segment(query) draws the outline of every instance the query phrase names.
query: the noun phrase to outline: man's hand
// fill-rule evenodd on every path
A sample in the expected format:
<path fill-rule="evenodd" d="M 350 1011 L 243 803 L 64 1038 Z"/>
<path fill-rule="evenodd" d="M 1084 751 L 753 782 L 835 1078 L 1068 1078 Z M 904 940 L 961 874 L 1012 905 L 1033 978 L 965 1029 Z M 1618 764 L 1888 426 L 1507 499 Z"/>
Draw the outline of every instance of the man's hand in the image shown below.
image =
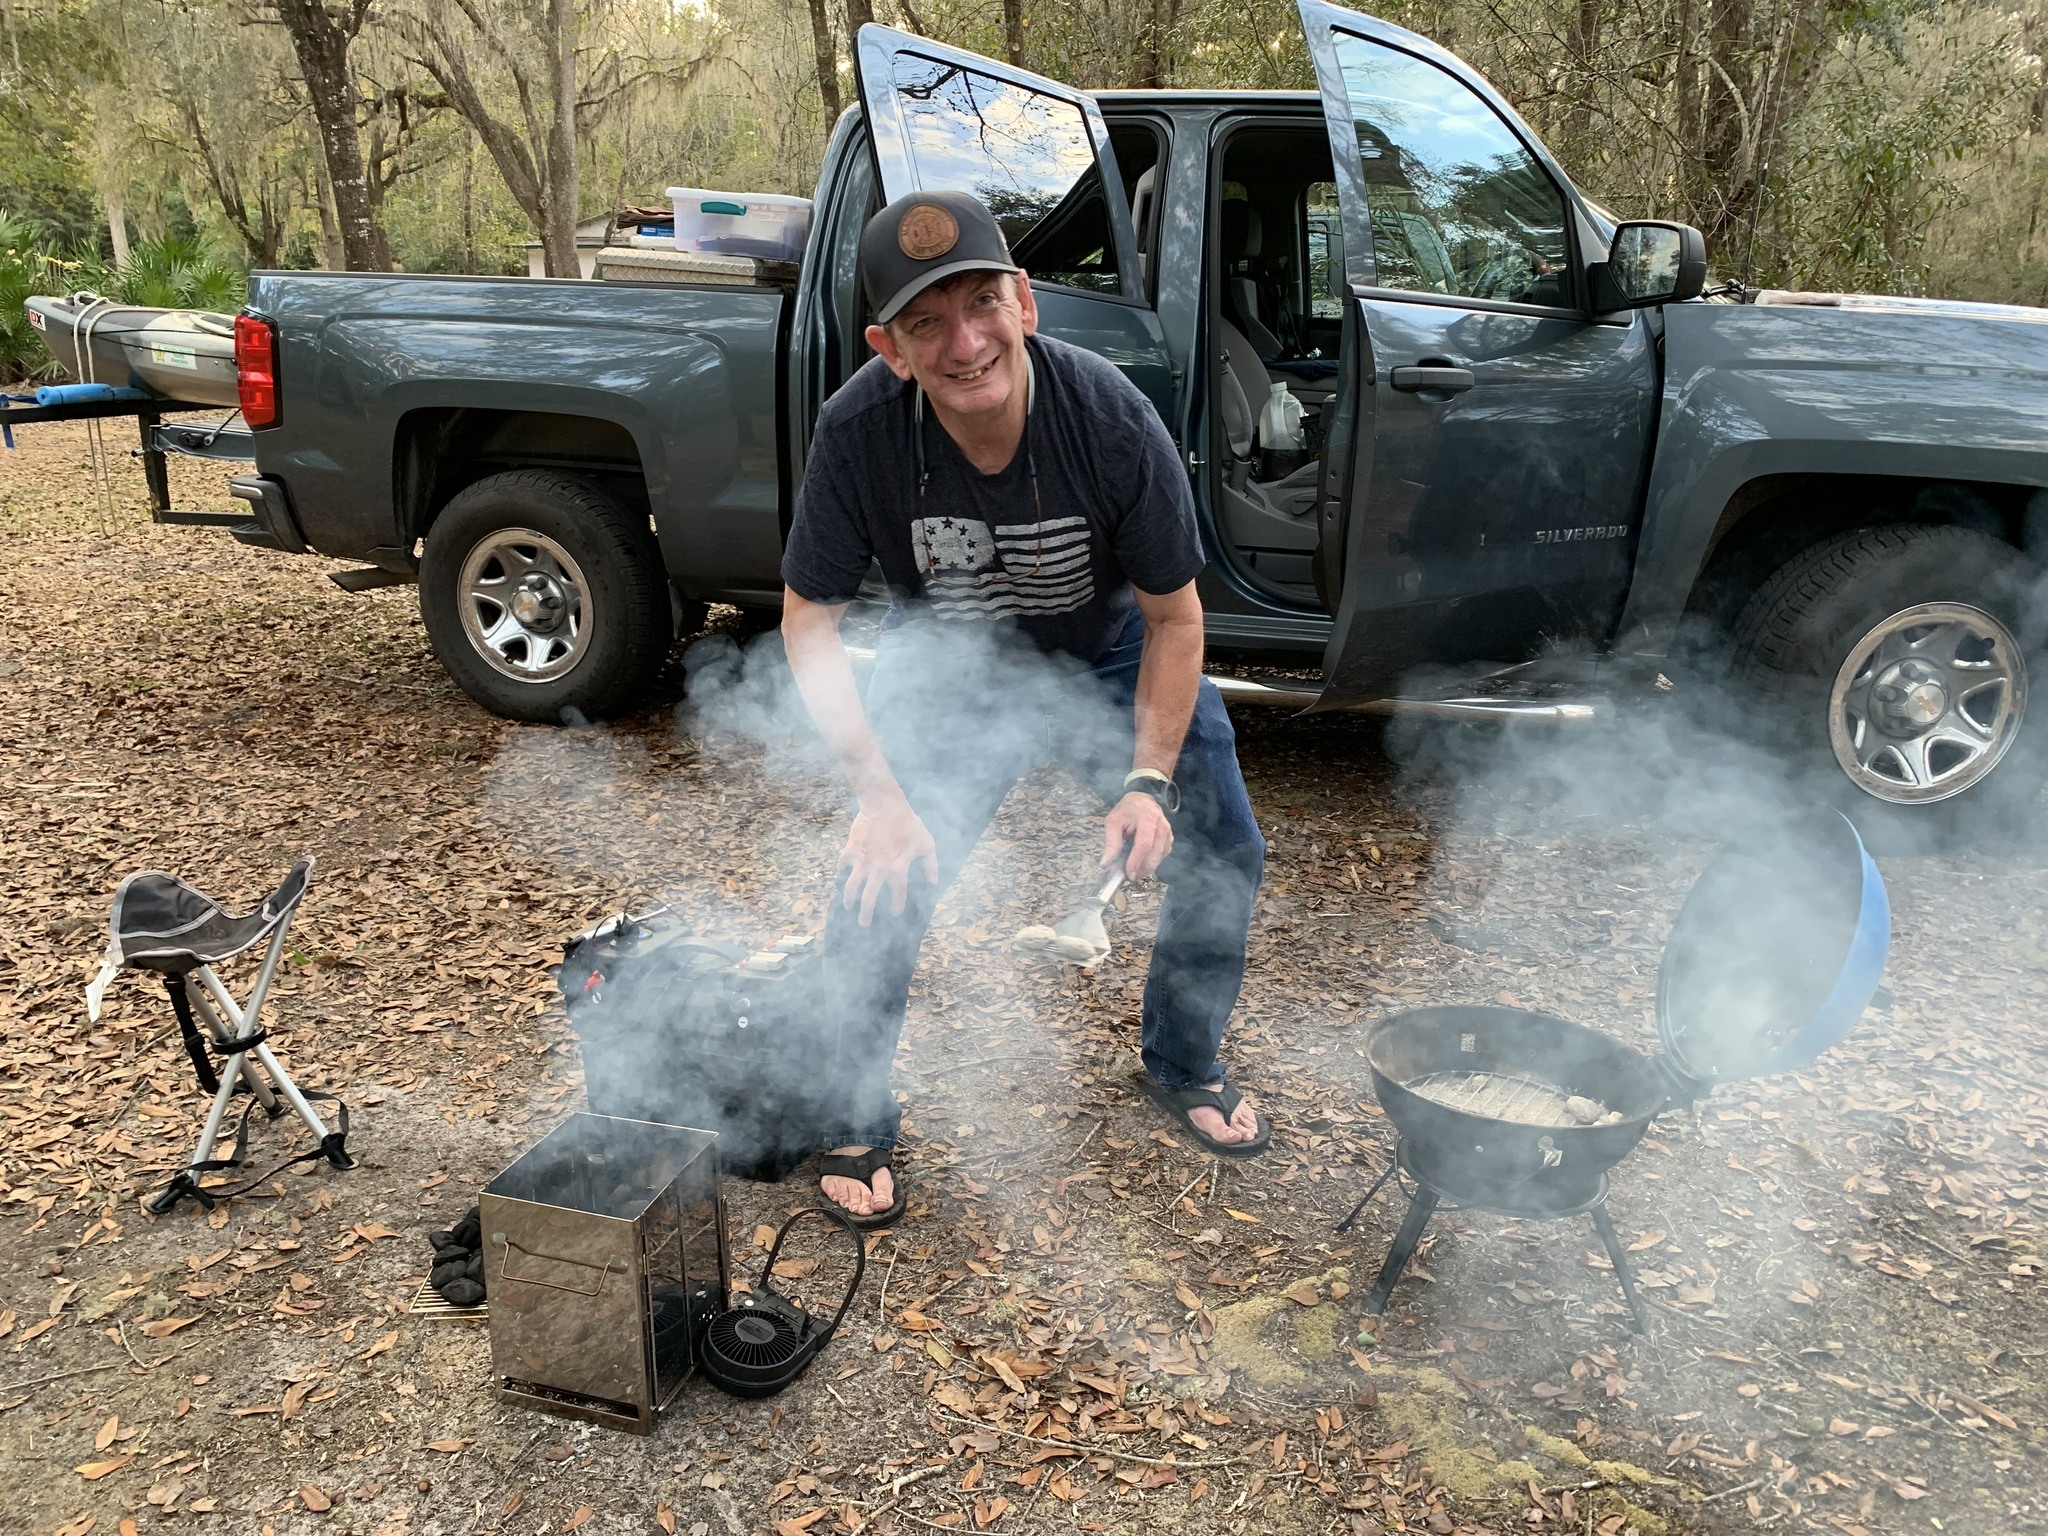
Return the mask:
<path fill-rule="evenodd" d="M 905 908 L 910 870 L 920 868 L 926 880 L 936 886 L 939 876 L 935 842 L 908 802 L 899 796 L 876 809 L 861 808 L 854 820 L 839 863 L 845 874 L 843 903 L 849 910 L 857 909 L 860 926 L 869 927 L 883 892 L 889 894 L 889 915 L 901 916 Z"/>
<path fill-rule="evenodd" d="M 1102 865 L 1107 869 L 1128 846 L 1125 862 L 1126 879 L 1143 880 L 1154 874 L 1171 850 L 1173 843 L 1173 833 L 1168 817 L 1156 798 L 1141 792 L 1126 793 L 1105 818 L 1105 838 Z"/>

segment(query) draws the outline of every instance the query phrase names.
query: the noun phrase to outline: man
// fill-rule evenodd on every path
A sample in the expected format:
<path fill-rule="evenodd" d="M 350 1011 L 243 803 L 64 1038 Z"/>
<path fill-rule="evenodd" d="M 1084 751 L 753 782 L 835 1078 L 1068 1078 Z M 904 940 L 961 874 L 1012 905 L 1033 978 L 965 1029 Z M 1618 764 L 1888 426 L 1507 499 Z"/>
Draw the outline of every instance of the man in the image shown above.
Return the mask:
<path fill-rule="evenodd" d="M 1204 563 L 1186 473 L 1150 402 L 1106 360 L 1036 334 L 1036 302 L 992 215 L 970 195 L 910 194 L 873 216 L 862 234 L 862 281 L 877 321 L 865 334 L 877 354 L 821 410 L 783 566 L 785 648 L 800 691 L 859 801 L 822 947 L 834 1004 L 845 1009 L 822 1164 L 822 1190 L 860 1225 L 886 1225 L 904 1209 L 904 1181 L 890 1166 L 901 1117 L 888 1079 L 919 949 L 936 901 L 1012 785 L 1044 754 L 1047 739 L 1112 804 L 1104 823 L 1104 867 L 1124 857 L 1128 877 L 1168 882 L 1143 1005 L 1141 1083 L 1207 1150 L 1239 1157 L 1264 1150 L 1270 1127 L 1226 1081 L 1215 1055 L 1242 982 L 1247 931 L 1264 855 L 1220 695 L 1201 676 L 1204 625 L 1193 582 Z M 892 590 L 892 612 L 863 705 L 839 632 L 840 618 L 874 561 Z M 1115 702 L 1120 745 L 1106 750 L 1097 731 L 1048 729 L 1038 710 L 1078 688 Z"/>

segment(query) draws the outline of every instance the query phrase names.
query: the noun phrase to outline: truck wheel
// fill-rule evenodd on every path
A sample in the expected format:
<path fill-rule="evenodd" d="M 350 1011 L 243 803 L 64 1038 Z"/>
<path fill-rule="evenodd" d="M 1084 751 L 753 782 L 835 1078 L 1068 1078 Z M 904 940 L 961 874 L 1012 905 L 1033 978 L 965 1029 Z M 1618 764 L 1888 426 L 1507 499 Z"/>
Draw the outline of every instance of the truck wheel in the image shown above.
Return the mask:
<path fill-rule="evenodd" d="M 644 516 L 637 517 L 588 482 L 552 471 L 520 470 L 491 476 L 467 487 L 449 502 L 429 529 L 420 570 L 420 609 L 432 646 L 447 672 L 480 706 L 508 718 L 544 724 L 608 717 L 633 707 L 650 687 L 671 645 L 675 621 L 662 556 Z"/>
<path fill-rule="evenodd" d="M 1983 533 L 1951 526 L 1904 525 L 1867 529 L 1835 537 L 1805 551 L 1773 574 L 1748 602 L 1734 629 L 1732 678 L 1749 703 L 1763 705 L 1778 739 L 1878 849 L 1924 852 L 2019 827 L 2034 811 L 2048 767 L 2048 648 L 2043 645 L 2044 616 L 2034 596 L 2042 571 L 2010 546 Z"/>

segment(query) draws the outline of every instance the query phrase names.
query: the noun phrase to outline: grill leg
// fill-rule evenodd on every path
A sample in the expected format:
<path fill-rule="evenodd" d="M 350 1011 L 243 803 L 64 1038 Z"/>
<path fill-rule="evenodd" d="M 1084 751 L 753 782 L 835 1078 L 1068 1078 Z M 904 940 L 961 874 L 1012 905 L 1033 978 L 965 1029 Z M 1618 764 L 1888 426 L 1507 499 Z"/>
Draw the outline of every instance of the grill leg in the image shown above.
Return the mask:
<path fill-rule="evenodd" d="M 1591 1210 L 1590 1215 L 1609 1257 L 1632 1316 L 1631 1328 L 1639 1335 L 1648 1335 L 1647 1320 L 1624 1249 L 1603 1206 L 1595 1205 Z"/>
<path fill-rule="evenodd" d="M 1396 1283 L 1417 1248 L 1424 1230 L 1439 1201 L 1438 1195 L 1426 1185 L 1420 1185 L 1417 1190 L 1385 1261 L 1373 1290 L 1364 1303 L 1364 1311 L 1377 1316 L 1384 1312 Z"/>

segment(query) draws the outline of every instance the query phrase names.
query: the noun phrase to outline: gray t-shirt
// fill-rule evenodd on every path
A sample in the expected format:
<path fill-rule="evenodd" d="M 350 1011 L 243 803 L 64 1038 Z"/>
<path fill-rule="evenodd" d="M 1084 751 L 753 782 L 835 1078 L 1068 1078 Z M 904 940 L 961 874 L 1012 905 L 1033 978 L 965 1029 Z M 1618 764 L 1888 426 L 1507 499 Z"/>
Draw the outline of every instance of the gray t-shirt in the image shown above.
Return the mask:
<path fill-rule="evenodd" d="M 812 602 L 851 601 L 873 561 L 880 565 L 900 618 L 915 610 L 943 620 L 1004 623 L 1040 648 L 1095 662 L 1109 649 L 1135 605 L 1130 588 L 1165 595 L 1193 580 L 1204 564 L 1186 471 L 1152 404 L 1117 368 L 1088 350 L 1036 336 L 1027 342 L 1036 383 L 1025 438 L 1009 466 L 985 476 L 964 457 L 927 403 L 922 426 L 927 483 L 919 495 L 914 385 L 898 380 L 879 357 L 872 360 L 827 401 L 820 413 L 781 570 L 788 588 Z"/>

